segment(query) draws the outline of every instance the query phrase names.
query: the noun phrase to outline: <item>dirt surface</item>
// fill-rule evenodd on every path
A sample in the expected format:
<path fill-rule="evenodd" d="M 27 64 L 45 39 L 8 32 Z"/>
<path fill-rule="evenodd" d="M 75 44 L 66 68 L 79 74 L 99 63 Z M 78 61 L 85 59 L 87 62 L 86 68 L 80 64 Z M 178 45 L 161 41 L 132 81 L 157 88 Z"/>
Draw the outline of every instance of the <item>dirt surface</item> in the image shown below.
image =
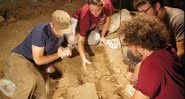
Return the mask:
<path fill-rule="evenodd" d="M 24 5 L 24 2 L 22 2 L 22 6 L 24 6 L 22 10 L 18 11 L 19 9 L 13 12 L 12 10 L 11 12 L 15 13 L 18 18 L 12 22 L 5 22 L 5 23 L 1 25 L 0 30 L 0 69 L 1 72 L 4 62 L 8 56 L 11 50 L 24 40 L 25 38 L 32 29 L 34 27 L 38 25 L 39 24 L 45 23 L 50 21 L 51 12 L 57 9 L 61 9 L 66 11 L 70 14 L 76 10 L 76 8 L 77 8 L 84 4 L 84 0 L 74 0 L 71 2 L 65 2 L 65 0 L 48 0 L 47 4 L 46 2 L 45 4 L 45 8 L 43 5 L 40 7 L 38 6 L 35 8 L 33 8 L 34 6 L 28 8 L 31 8 L 28 10 L 26 9 L 26 5 Z M 38 10 L 41 9 L 42 9 L 42 11 Z M 11 5 L 10 8 L 12 8 Z M 32 7 L 33 9 L 31 9 Z M 16 12 L 17 11 L 19 12 Z"/>
<path fill-rule="evenodd" d="M 128 82 L 124 75 L 126 71 L 128 66 L 123 63 L 122 59 L 121 48 L 116 49 L 112 49 L 105 45 L 99 45 L 90 47 L 93 53 L 92 55 L 88 55 L 90 60 L 92 63 L 91 65 L 87 65 L 87 71 L 85 71 L 81 64 L 80 58 L 79 54 L 71 58 L 67 58 L 58 63 L 58 64 L 62 65 L 60 69 L 63 73 L 63 77 L 59 79 L 49 79 L 49 99 L 79 99 L 72 96 L 76 94 L 73 90 L 73 89 L 78 91 L 83 92 L 87 90 L 87 88 L 77 89 L 81 86 L 88 83 L 95 85 L 96 93 L 99 99 L 128 99 L 129 95 L 125 92 Z M 12 12 L 17 15 L 17 19 L 11 22 L 6 23 L 0 26 L 0 32 L 0 74 L 2 72 L 4 66 L 6 66 L 6 60 L 9 54 L 13 48 L 17 46 L 21 42 L 22 42 L 32 28 L 41 23 L 49 22 L 51 12 L 57 9 L 62 9 L 66 11 L 70 14 L 83 4 L 84 4 L 85 0 L 73 0 L 70 3 L 63 0 L 48 0 L 43 6 L 31 7 L 26 6 L 21 8 L 21 7 L 17 10 Z M 5 97 L 0 91 L 0 99 L 9 99 Z M 117 33 L 107 36 L 110 38 L 117 37 Z M 87 99 L 82 96 L 81 99 Z"/>

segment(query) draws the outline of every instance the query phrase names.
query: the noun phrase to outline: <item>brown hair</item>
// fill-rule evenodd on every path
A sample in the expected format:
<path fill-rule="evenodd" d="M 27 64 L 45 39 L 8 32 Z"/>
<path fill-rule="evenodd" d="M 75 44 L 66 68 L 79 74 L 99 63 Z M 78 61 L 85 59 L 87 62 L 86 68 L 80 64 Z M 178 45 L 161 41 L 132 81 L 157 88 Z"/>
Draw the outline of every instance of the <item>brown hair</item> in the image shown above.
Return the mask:
<path fill-rule="evenodd" d="M 119 30 L 119 32 L 122 38 L 123 43 L 127 45 L 128 46 L 134 45 L 135 46 L 140 46 L 142 48 L 152 51 L 164 48 L 166 45 L 167 41 L 169 41 L 169 33 L 166 28 L 166 27 L 158 18 L 154 16 L 142 15 L 138 15 L 134 17 L 130 20 L 122 22 L 121 26 Z"/>

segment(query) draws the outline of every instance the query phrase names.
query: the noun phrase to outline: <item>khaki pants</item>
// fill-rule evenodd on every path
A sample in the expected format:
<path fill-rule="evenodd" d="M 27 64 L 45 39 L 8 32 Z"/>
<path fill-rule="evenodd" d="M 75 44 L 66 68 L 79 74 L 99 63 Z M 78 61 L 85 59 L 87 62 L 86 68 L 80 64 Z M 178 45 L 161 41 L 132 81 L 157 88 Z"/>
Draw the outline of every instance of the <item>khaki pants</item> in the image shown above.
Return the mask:
<path fill-rule="evenodd" d="M 6 78 L 10 80 L 15 83 L 17 88 L 15 94 L 10 98 L 13 99 L 47 99 L 47 96 L 45 86 L 45 82 L 39 71 L 35 68 L 34 64 L 26 59 L 26 58 L 19 54 L 13 53 L 11 53 L 8 62 L 8 66 L 5 67 L 5 71 Z"/>

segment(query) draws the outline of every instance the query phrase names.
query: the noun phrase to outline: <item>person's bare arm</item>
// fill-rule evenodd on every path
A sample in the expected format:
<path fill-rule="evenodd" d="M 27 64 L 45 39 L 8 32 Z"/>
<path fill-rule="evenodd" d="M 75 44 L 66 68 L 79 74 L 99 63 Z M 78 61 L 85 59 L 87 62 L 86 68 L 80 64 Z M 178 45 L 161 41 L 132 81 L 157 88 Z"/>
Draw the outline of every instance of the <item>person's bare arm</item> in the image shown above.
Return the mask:
<path fill-rule="evenodd" d="M 32 54 L 34 62 L 38 65 L 42 65 L 50 63 L 59 58 L 63 58 L 62 59 L 66 57 L 68 57 L 72 55 L 71 49 L 69 48 L 64 48 L 60 46 L 57 51 L 56 53 L 50 55 L 46 55 L 45 57 L 44 52 L 44 47 L 40 47 L 32 45 Z"/>
<path fill-rule="evenodd" d="M 136 81 L 138 78 L 139 72 L 141 67 L 141 63 L 142 61 L 138 63 L 135 68 L 134 73 L 134 79 L 132 80 Z"/>
<path fill-rule="evenodd" d="M 105 35 L 110 25 L 111 17 L 112 16 L 108 16 L 106 19 L 106 22 L 103 26 L 103 28 L 101 34 L 101 42 L 103 42 L 104 44 L 105 40 Z"/>
<path fill-rule="evenodd" d="M 85 70 L 86 70 L 86 64 L 91 64 L 91 62 L 89 62 L 89 59 L 88 61 L 85 55 L 85 47 L 84 49 L 85 38 L 83 36 L 79 35 L 77 36 L 79 36 L 78 45 L 80 56 L 81 56 L 82 64 L 83 65 Z"/>
<path fill-rule="evenodd" d="M 184 18 L 184 13 L 180 12 L 176 12 L 179 13 L 178 16 L 179 17 L 173 17 L 173 18 L 172 22 L 169 23 L 171 27 L 170 29 L 171 29 L 174 35 L 176 43 L 177 53 L 178 56 L 181 61 L 182 61 L 182 59 L 184 56 L 183 57 L 184 53 L 184 33 L 185 35 L 184 30 L 184 20 L 183 22 Z"/>
<path fill-rule="evenodd" d="M 135 94 L 130 98 L 133 99 L 149 99 L 151 98 L 145 95 L 141 92 L 137 90 L 136 89 Z"/>
<path fill-rule="evenodd" d="M 32 54 L 34 62 L 38 65 L 42 65 L 50 63 L 55 60 L 59 58 L 60 57 L 56 54 L 58 53 L 56 53 L 50 55 L 44 56 L 44 47 L 40 47 L 32 45 Z"/>
<path fill-rule="evenodd" d="M 177 53 L 178 57 L 182 60 L 182 58 L 184 54 L 184 40 L 182 40 L 177 42 L 176 43 L 177 49 Z"/>
<path fill-rule="evenodd" d="M 133 73 L 132 72 L 128 72 L 126 76 L 129 81 L 134 82 L 138 80 L 138 77 L 141 66 L 141 62 L 139 62 L 136 66 Z"/>
<path fill-rule="evenodd" d="M 78 45 L 79 51 L 81 58 L 85 58 L 85 51 L 84 46 L 85 38 L 83 36 L 79 35 L 77 36 L 79 36 Z"/>

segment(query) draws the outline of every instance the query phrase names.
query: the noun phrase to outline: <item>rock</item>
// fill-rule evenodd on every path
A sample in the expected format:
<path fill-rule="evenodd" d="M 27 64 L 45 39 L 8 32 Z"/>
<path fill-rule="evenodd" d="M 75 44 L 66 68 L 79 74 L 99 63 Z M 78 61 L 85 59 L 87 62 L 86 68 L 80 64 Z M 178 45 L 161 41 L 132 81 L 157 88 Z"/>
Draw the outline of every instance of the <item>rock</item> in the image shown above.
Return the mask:
<path fill-rule="evenodd" d="M 59 99 L 63 97 L 65 98 L 63 99 L 67 99 L 64 97 L 66 97 L 67 91 L 70 87 L 75 87 L 79 86 L 78 82 L 79 83 L 77 78 L 76 75 L 75 76 L 72 72 L 71 74 L 69 73 L 64 72 L 64 78 L 61 78 L 58 83 L 57 86 L 57 87 L 54 94 L 52 99 Z"/>
<path fill-rule="evenodd" d="M 87 83 L 83 85 L 76 88 L 69 88 L 68 91 L 68 95 L 67 99 L 98 99 L 98 96 L 96 90 L 95 84 L 91 83 Z"/>
<path fill-rule="evenodd" d="M 111 16 L 111 22 L 109 28 L 109 33 L 113 33 L 113 32 L 117 31 L 120 25 L 120 21 L 121 20 L 121 23 L 123 21 L 125 21 L 131 19 L 131 15 L 130 15 L 128 10 L 124 9 L 122 9 L 121 12 L 121 14 L 120 13 L 120 12 L 116 13 Z M 120 14 L 121 16 L 121 18 L 120 20 Z"/>

